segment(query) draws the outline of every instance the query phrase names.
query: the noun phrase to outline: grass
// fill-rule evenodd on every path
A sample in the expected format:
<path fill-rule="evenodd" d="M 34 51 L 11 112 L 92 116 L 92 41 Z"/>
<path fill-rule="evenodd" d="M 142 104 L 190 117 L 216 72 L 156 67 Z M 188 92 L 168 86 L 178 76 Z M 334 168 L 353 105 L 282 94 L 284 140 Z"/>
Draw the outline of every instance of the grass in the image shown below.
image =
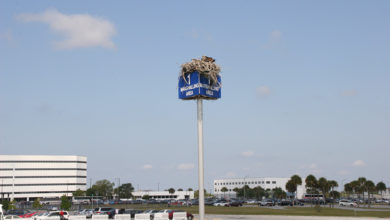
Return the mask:
<path fill-rule="evenodd" d="M 280 215 L 303 216 L 330 216 L 359 217 L 373 217 L 390 218 L 390 210 L 372 211 L 368 208 L 367 211 L 356 211 L 356 212 L 352 209 L 343 209 L 324 207 L 319 208 L 309 207 L 287 207 L 280 209 L 269 208 L 255 207 L 220 207 L 206 206 L 205 209 L 206 214 L 246 215 Z M 170 207 L 158 205 L 112 205 L 109 207 L 122 208 L 127 208 L 144 210 L 149 209 L 171 209 L 184 210 L 194 214 L 198 214 L 198 206 L 186 207 Z"/>

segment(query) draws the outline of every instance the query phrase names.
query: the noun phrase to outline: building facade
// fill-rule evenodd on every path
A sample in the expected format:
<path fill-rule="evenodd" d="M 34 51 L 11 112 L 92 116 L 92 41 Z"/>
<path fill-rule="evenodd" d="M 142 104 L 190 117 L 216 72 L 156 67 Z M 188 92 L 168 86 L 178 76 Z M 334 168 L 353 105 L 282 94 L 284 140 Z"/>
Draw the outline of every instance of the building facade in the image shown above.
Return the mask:
<path fill-rule="evenodd" d="M 225 196 L 231 197 L 235 197 L 236 193 L 234 192 L 234 188 L 241 188 L 247 185 L 252 188 L 259 186 L 266 190 L 271 190 L 278 187 L 285 191 L 286 191 L 286 184 L 290 178 L 280 178 L 264 177 L 266 178 L 261 177 L 257 178 L 258 177 L 249 177 L 245 178 L 223 179 L 214 180 L 214 195 L 218 197 Z M 298 186 L 297 194 L 298 198 L 302 198 L 304 193 L 305 193 L 304 186 Z M 228 191 L 224 193 L 220 190 L 224 187 L 226 187 Z"/>
<path fill-rule="evenodd" d="M 59 156 L 37 155 L 0 155 L 0 182 L 1 198 L 21 200 L 31 200 L 37 198 L 53 198 L 60 197 L 63 195 L 72 196 L 72 192 L 76 191 L 77 189 L 86 190 L 87 176 L 87 158 L 83 156 Z"/>
<path fill-rule="evenodd" d="M 192 199 L 194 198 L 194 192 L 192 191 L 176 191 L 172 194 L 169 193 L 169 191 L 134 191 L 136 192 L 132 192 L 133 196 L 137 199 L 142 199 L 143 196 L 148 195 L 150 199 L 161 200 L 168 200 L 173 199 L 175 200 Z"/>

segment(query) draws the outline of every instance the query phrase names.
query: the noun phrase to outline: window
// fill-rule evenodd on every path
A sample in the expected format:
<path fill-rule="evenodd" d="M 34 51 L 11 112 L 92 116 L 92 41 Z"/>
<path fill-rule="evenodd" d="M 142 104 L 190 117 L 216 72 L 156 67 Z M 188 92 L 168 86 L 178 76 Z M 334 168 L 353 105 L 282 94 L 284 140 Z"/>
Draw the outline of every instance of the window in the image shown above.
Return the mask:
<path fill-rule="evenodd" d="M 272 184 L 276 184 L 276 181 L 272 181 Z"/>
<path fill-rule="evenodd" d="M 270 184 L 270 181 L 266 181 L 266 184 Z"/>

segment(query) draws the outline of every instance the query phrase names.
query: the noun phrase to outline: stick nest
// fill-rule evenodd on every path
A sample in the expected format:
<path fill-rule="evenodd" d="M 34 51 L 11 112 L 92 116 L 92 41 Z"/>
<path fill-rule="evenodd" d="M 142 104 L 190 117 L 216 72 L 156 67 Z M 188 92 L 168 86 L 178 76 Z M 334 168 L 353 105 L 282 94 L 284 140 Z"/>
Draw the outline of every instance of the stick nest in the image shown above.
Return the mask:
<path fill-rule="evenodd" d="M 212 85 L 214 85 L 218 83 L 217 76 L 219 76 L 221 69 L 216 63 L 215 65 L 215 59 L 206 56 L 202 56 L 201 60 L 196 59 L 192 59 L 192 61 L 190 62 L 185 63 L 181 65 L 181 75 L 186 82 L 187 82 L 185 76 L 186 74 L 191 73 L 196 71 L 204 75 L 210 79 L 211 79 Z"/>

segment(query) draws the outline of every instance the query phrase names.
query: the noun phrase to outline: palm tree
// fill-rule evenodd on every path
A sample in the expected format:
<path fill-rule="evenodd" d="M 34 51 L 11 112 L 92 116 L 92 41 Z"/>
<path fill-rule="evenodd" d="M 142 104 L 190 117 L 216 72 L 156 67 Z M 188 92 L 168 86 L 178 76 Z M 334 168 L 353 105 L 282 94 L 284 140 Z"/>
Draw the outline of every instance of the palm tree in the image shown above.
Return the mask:
<path fill-rule="evenodd" d="M 357 181 L 358 182 L 358 186 L 357 188 L 360 194 L 361 192 L 362 194 L 363 202 L 365 201 L 364 198 L 364 193 L 366 190 L 365 183 L 366 185 L 367 179 L 364 177 L 359 177 Z"/>
<path fill-rule="evenodd" d="M 302 180 L 300 176 L 296 174 L 296 175 L 291 176 L 290 180 L 295 186 L 295 190 L 292 192 L 295 193 L 295 198 L 297 198 L 297 189 L 298 185 L 301 185 L 302 184 Z"/>
<path fill-rule="evenodd" d="M 344 190 L 346 194 L 347 192 L 348 198 L 353 192 L 353 187 L 351 183 L 348 183 L 344 185 Z"/>
<path fill-rule="evenodd" d="M 324 177 L 322 177 L 318 179 L 318 188 L 321 192 L 323 196 L 324 200 L 325 203 L 326 201 L 326 196 L 328 193 L 330 188 L 329 185 L 328 180 Z"/>
<path fill-rule="evenodd" d="M 314 175 L 311 174 L 307 176 L 305 180 L 306 186 L 306 188 L 309 194 L 314 194 L 316 192 L 317 184 L 318 186 L 317 180 Z M 311 201 L 311 206 L 312 204 L 312 197 L 310 197 Z"/>
<path fill-rule="evenodd" d="M 222 193 L 223 191 L 224 195 L 224 198 L 226 198 L 225 195 L 225 191 L 226 192 L 229 190 L 225 187 L 224 186 L 221 190 Z"/>
<path fill-rule="evenodd" d="M 381 194 L 382 200 L 383 198 L 383 191 L 386 191 L 386 187 L 387 188 L 385 184 L 385 182 L 384 184 L 381 180 L 381 182 L 378 182 L 376 186 L 376 188 Z"/>
<path fill-rule="evenodd" d="M 368 179 L 365 183 L 364 187 L 368 194 L 368 207 L 370 207 L 370 202 L 371 204 L 370 197 L 370 193 L 372 194 L 376 191 L 375 184 L 374 185 L 373 181 L 369 180 Z"/>
<path fill-rule="evenodd" d="M 329 179 L 328 184 L 330 188 L 331 192 L 335 192 L 334 189 L 336 187 L 338 187 L 338 185 L 337 181 L 333 180 L 330 180 Z M 333 195 L 329 195 L 334 199 L 334 196 L 332 196 L 336 194 L 334 193 L 331 194 Z M 333 204 L 332 202 L 331 205 Z"/>

